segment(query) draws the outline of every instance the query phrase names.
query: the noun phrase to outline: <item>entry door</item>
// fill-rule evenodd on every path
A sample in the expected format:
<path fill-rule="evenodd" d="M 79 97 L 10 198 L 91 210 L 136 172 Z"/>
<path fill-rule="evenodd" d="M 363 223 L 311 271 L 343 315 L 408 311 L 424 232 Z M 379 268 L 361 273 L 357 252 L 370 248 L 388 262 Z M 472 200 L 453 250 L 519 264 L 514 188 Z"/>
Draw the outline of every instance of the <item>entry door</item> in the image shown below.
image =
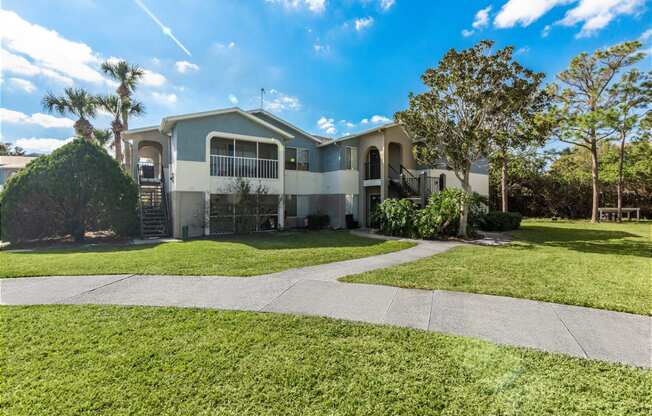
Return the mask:
<path fill-rule="evenodd" d="M 372 220 L 371 216 L 381 202 L 381 194 L 372 194 L 368 196 L 367 213 L 367 226 L 370 227 L 375 228 L 378 226 Z"/>

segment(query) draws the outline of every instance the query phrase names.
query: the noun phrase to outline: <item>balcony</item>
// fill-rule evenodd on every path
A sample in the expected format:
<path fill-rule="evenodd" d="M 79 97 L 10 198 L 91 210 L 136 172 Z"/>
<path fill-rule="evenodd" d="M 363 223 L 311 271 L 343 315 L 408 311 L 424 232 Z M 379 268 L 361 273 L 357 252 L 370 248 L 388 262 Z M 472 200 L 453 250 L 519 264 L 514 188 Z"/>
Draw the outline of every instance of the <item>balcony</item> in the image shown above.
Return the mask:
<path fill-rule="evenodd" d="M 278 179 L 278 160 L 270 159 L 265 159 L 249 157 L 242 157 L 218 155 L 210 155 L 210 175 L 220 177 L 237 177 L 250 178 L 273 179 Z"/>

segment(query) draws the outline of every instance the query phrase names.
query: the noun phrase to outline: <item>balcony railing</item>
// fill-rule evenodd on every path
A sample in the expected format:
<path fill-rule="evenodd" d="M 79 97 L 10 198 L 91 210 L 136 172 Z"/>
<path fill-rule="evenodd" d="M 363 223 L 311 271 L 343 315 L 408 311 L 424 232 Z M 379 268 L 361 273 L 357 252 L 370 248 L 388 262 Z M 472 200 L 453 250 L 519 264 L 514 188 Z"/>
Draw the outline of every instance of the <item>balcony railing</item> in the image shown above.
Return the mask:
<path fill-rule="evenodd" d="M 381 162 L 378 161 L 374 162 L 369 162 L 365 163 L 365 178 L 366 180 L 375 179 L 380 179 L 381 177 L 381 173 L 380 175 L 381 169 L 380 163 Z"/>
<path fill-rule="evenodd" d="M 210 155 L 210 176 L 231 177 L 259 178 L 268 179 L 278 179 L 278 160 L 228 156 L 218 155 Z"/>

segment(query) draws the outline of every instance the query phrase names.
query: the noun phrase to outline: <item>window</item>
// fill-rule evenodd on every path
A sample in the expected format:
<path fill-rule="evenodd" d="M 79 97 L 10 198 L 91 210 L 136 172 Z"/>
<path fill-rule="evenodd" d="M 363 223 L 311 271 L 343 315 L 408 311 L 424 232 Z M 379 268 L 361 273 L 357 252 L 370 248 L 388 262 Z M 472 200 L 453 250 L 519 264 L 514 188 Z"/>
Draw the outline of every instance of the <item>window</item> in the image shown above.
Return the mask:
<path fill-rule="evenodd" d="M 262 143 L 258 143 L 258 159 L 278 160 L 278 150 L 276 145 L 274 144 Z"/>
<path fill-rule="evenodd" d="M 220 138 L 213 138 L 211 141 L 211 155 L 230 156 L 234 156 L 234 140 L 230 139 Z"/>
<path fill-rule="evenodd" d="M 210 234 L 241 233 L 271 230 L 278 228 L 278 216 L 279 196 L 263 194 L 259 195 L 251 194 L 244 199 L 240 196 L 233 194 L 212 194 L 210 198 Z"/>
<path fill-rule="evenodd" d="M 210 158 L 210 172 L 211 176 L 235 177 L 240 177 L 274 179 L 278 178 L 278 149 L 276 144 L 264 143 L 253 141 L 237 140 L 225 138 L 212 138 L 210 147 L 211 151 Z"/>
<path fill-rule="evenodd" d="M 304 171 L 308 171 L 309 169 L 309 151 L 306 149 L 297 149 L 297 170 Z"/>
<path fill-rule="evenodd" d="M 296 217 L 298 209 L 297 208 L 297 199 L 298 201 L 297 195 L 285 195 L 285 216 L 286 218 L 291 217 Z"/>
<path fill-rule="evenodd" d="M 439 190 L 440 192 L 446 189 L 446 175 L 442 173 L 439 177 Z"/>
<path fill-rule="evenodd" d="M 288 147 L 287 149 L 286 147 L 285 158 L 285 169 L 288 170 L 296 170 L 297 162 L 297 149 L 295 148 Z"/>
<path fill-rule="evenodd" d="M 357 170 L 358 161 L 357 160 L 357 148 L 353 147 L 346 147 L 345 150 L 345 164 L 344 169 L 349 170 Z"/>

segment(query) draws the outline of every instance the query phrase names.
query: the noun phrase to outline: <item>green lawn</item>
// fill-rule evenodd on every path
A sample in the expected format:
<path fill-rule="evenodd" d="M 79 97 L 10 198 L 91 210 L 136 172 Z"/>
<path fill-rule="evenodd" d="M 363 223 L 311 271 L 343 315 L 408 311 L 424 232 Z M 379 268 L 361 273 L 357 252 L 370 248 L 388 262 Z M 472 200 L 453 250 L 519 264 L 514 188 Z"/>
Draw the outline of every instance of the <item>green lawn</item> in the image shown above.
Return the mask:
<path fill-rule="evenodd" d="M 4 415 L 318 415 L 360 414 L 394 415 L 649 415 L 652 410 L 650 371 L 640 369 L 491 344 L 487 342 L 408 329 L 350 323 L 320 318 L 190 309 L 58 305 L 60 306 L 0 307 L 2 376 L 0 380 L 0 408 Z"/>
<path fill-rule="evenodd" d="M 512 232 L 517 241 L 508 246 L 498 247 L 472 246 L 459 247 L 448 252 L 415 262 L 387 269 L 346 277 L 345 281 L 383 284 L 414 288 L 440 289 L 509 296 L 643 314 L 650 314 L 652 307 L 652 244 L 650 223 L 605 223 L 593 225 L 587 222 L 560 222 L 533 220 L 524 222 L 520 230 Z"/>
<path fill-rule="evenodd" d="M 320 232 L 292 232 L 259 234 L 247 237 L 235 237 L 218 240 L 202 240 L 154 245 L 89 247 L 78 249 L 42 250 L 31 252 L 0 252 L 0 277 L 42 276 L 55 275 L 128 274 L 213 275 L 249 276 L 281 271 L 287 269 L 377 255 L 412 247 L 412 243 L 400 241 L 383 241 L 354 236 L 345 231 L 324 231 Z"/>

